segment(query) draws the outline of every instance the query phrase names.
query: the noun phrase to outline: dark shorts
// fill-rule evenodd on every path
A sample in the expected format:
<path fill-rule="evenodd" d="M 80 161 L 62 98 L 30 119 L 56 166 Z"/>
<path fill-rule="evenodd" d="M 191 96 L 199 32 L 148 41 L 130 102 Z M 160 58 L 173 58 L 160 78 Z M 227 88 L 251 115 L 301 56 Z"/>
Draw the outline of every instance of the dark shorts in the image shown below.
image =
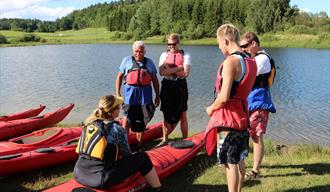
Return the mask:
<path fill-rule="evenodd" d="M 167 122 L 173 124 L 177 123 L 180 119 L 183 112 L 187 111 L 188 91 L 187 83 L 186 79 L 171 80 L 163 79 L 161 83 L 161 89 L 160 93 L 161 105 L 160 110 L 163 112 L 164 118 Z"/>
<path fill-rule="evenodd" d="M 109 186 L 114 185 L 126 179 L 138 171 L 140 172 L 142 176 L 144 176 L 150 172 L 153 167 L 153 165 L 147 153 L 143 152 L 137 152 L 139 153 L 135 153 L 128 157 L 126 157 L 117 161 L 111 171 L 107 172 L 106 175 L 105 183 Z"/>
<path fill-rule="evenodd" d="M 133 105 L 123 104 L 123 107 L 122 107 L 124 115 L 126 116 L 130 125 L 131 131 L 136 132 L 143 132 L 146 128 L 147 125 L 151 120 L 154 115 L 155 109 L 155 107 L 153 103 L 149 104 L 143 105 Z"/>
<path fill-rule="evenodd" d="M 76 181 L 84 185 L 95 188 L 107 188 L 110 186 L 115 185 L 124 180 L 135 174 L 136 172 L 140 172 L 142 176 L 144 176 L 151 171 L 153 167 L 152 163 L 147 153 L 143 152 L 139 152 L 131 155 L 132 156 L 125 157 L 117 161 L 112 163 L 108 168 L 105 167 L 105 163 L 101 161 L 97 161 L 89 159 L 79 156 L 78 160 L 76 163 L 74 170 L 74 177 Z"/>
<path fill-rule="evenodd" d="M 218 155 L 219 163 L 222 164 L 228 164 L 226 163 L 232 164 L 236 164 L 240 161 L 245 159 L 245 156 L 246 158 L 248 154 L 249 136 L 248 131 L 237 131 L 233 129 L 231 129 L 228 134 L 225 138 L 221 138 L 219 142 Z"/>

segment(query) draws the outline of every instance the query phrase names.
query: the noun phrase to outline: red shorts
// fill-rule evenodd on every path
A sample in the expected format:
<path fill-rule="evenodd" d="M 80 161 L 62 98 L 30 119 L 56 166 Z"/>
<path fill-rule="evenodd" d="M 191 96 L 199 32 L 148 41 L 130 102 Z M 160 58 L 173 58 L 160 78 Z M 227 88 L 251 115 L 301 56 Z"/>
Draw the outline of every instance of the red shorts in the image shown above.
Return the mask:
<path fill-rule="evenodd" d="M 251 137 L 254 137 L 259 136 L 263 134 L 265 134 L 268 121 L 269 115 L 269 111 L 263 110 L 255 110 L 249 112 L 250 128 L 249 132 Z"/>

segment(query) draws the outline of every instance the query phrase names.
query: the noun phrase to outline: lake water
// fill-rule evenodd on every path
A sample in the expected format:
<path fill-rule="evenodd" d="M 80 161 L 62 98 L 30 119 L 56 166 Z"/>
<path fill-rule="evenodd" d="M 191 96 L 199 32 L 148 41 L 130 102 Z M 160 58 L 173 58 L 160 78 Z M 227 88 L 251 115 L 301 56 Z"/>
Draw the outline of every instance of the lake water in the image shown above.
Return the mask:
<path fill-rule="evenodd" d="M 115 93 L 115 81 L 119 66 L 123 57 L 131 54 L 131 45 L 96 44 L 98 45 L 57 45 L 26 47 L 0 48 L 0 114 L 5 114 L 17 112 L 43 104 L 47 105 L 45 112 L 52 111 L 69 103 L 75 103 L 75 108 L 63 122 L 67 123 L 78 123 L 84 120 L 95 107 L 100 96 L 107 94 Z M 277 49 L 266 49 L 274 58 L 278 67 L 275 85 L 271 89 L 273 100 L 277 109 L 277 113 L 271 114 L 266 137 L 288 144 L 299 143 L 317 144 L 330 146 L 330 50 L 281 48 Z M 216 72 L 219 62 L 224 59 L 217 46 L 183 46 L 182 48 L 191 53 L 192 61 L 191 73 L 188 82 L 189 91 L 188 114 L 189 130 L 200 131 L 205 129 L 209 118 L 206 114 L 205 109 L 213 100 L 213 89 Z M 147 49 L 147 54 L 157 65 L 160 54 L 166 49 L 166 45 L 149 45 Z M 162 119 L 162 115 L 158 110 L 153 120 L 155 122 Z"/>

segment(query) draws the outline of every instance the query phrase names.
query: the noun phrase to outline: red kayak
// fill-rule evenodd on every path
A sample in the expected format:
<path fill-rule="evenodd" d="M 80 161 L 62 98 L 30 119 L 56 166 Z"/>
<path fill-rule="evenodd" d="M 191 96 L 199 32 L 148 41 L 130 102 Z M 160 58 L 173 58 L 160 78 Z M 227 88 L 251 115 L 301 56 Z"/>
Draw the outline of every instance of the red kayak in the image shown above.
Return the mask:
<path fill-rule="evenodd" d="M 38 108 L 34 108 L 21 112 L 7 115 L 3 116 L 0 116 L 0 121 L 9 121 L 19 119 L 23 119 L 33 117 L 38 115 L 44 110 L 46 106 L 42 105 L 41 104 Z"/>
<path fill-rule="evenodd" d="M 32 132 L 32 133 L 18 137 L 5 141 L 0 142 L 0 156 L 10 155 L 20 153 L 50 146 L 54 146 L 69 140 L 80 136 L 82 131 L 81 127 L 68 128 L 58 127 L 51 127 L 53 128 L 48 128 Z"/>
<path fill-rule="evenodd" d="M 81 132 L 81 127 L 76 127 L 76 128 L 50 128 L 38 131 L 28 135 L 9 140 L 8 142 L 0 142 L 0 154 L 3 152 L 6 155 L 0 155 L 0 171 L 0 176 L 4 176 L 16 173 L 23 172 L 53 165 L 59 164 L 64 162 L 76 160 L 77 159 L 77 155 L 75 151 Z M 143 142 L 145 142 L 158 138 L 162 136 L 162 123 L 160 122 L 146 127 L 148 128 L 143 135 Z M 135 134 L 130 132 L 128 140 L 131 145 L 133 145 L 137 143 Z M 17 144 L 12 141 L 18 141 L 24 139 L 28 140 L 30 139 L 36 141 L 29 144 Z M 12 147 L 12 153 L 8 148 L 6 152 L 2 147 Z M 39 134 L 44 134 L 44 136 L 39 137 L 34 135 L 34 133 Z M 47 131 L 49 134 L 49 139 L 45 139 Z M 53 129 L 57 131 L 51 131 Z M 53 134 L 49 133 L 53 132 Z M 72 136 L 76 135 L 76 137 Z"/>
<path fill-rule="evenodd" d="M 0 121 L 0 141 L 3 140 L 8 139 L 28 133 L 32 132 L 32 131 L 51 126 L 56 124 L 64 119 L 72 109 L 74 106 L 74 104 L 69 104 L 68 106 L 61 108 L 54 112 L 50 112 L 44 115 L 32 118 L 26 119 L 21 119 L 9 121 Z"/>
<path fill-rule="evenodd" d="M 179 149 L 181 148 L 175 148 L 171 145 L 167 145 L 163 147 L 153 149 L 147 152 L 150 157 L 160 179 L 163 180 L 171 174 L 176 171 L 183 166 L 190 160 L 199 152 L 202 150 L 205 142 L 204 139 L 204 132 L 203 132 L 196 135 L 186 139 L 183 141 L 192 143 L 192 145 L 187 148 Z M 50 189 L 44 191 L 49 192 L 59 192 L 57 191 L 66 192 L 70 192 L 78 189 L 79 188 L 83 191 L 87 188 L 90 192 L 94 191 L 125 192 L 133 192 L 142 191 L 149 186 L 139 172 L 132 176 L 117 185 L 105 190 L 100 190 L 88 188 L 78 183 L 73 179 L 65 183 Z"/>

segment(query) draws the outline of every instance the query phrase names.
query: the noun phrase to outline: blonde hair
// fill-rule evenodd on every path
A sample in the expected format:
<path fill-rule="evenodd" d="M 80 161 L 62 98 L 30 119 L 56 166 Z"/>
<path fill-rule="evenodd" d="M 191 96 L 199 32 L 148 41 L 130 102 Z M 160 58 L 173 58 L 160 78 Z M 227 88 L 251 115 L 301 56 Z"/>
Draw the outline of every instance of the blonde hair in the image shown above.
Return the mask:
<path fill-rule="evenodd" d="M 175 40 L 177 43 L 180 43 L 180 38 L 179 34 L 175 33 L 173 33 L 169 35 L 167 39 Z"/>
<path fill-rule="evenodd" d="M 234 26 L 234 25 L 230 23 L 228 23 L 221 25 L 217 30 L 217 37 L 225 36 L 227 38 L 231 41 L 233 41 L 239 44 L 240 38 L 239 32 L 238 28 Z"/>
<path fill-rule="evenodd" d="M 109 116 L 107 113 L 111 112 L 117 108 L 113 106 L 115 102 L 115 96 L 113 95 L 105 95 L 107 96 L 102 96 L 99 100 L 98 107 L 88 116 L 84 122 L 85 125 L 92 122 L 96 120 L 104 120 Z"/>

